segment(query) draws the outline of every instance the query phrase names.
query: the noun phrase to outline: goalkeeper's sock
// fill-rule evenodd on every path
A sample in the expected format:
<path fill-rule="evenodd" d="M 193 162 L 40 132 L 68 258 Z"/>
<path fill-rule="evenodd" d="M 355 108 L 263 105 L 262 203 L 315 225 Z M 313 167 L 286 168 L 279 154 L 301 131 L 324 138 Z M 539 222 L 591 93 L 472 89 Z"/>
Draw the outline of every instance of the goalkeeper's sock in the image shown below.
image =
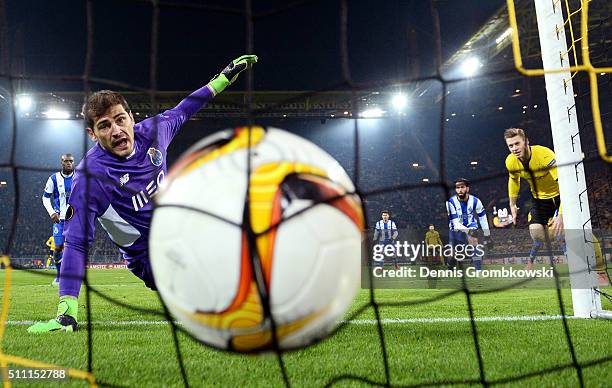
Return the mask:
<path fill-rule="evenodd" d="M 33 325 L 26 330 L 31 333 L 40 333 L 56 331 L 61 331 L 72 332 L 77 330 L 78 301 L 75 297 L 69 296 L 61 296 L 59 302 L 57 312 L 57 317 L 46 322 L 40 322 Z"/>
<path fill-rule="evenodd" d="M 73 317 L 76 321 L 78 314 L 78 301 L 76 297 L 66 295 L 61 297 L 58 305 L 57 316 L 65 315 Z"/>
<path fill-rule="evenodd" d="M 530 263 L 532 263 L 533 264 L 537 255 L 538 250 L 543 246 L 543 243 L 542 242 L 538 240 L 534 240 L 533 243 L 531 250 L 530 248 L 529 257 Z"/>

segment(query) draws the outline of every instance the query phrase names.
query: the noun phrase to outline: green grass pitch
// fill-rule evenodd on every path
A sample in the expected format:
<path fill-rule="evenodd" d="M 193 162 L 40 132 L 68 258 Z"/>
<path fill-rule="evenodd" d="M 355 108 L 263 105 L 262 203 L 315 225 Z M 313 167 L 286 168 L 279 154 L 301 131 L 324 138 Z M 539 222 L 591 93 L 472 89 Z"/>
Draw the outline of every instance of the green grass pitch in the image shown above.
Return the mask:
<path fill-rule="evenodd" d="M 464 318 L 468 316 L 465 294 L 458 294 L 432 303 L 400 307 L 384 307 L 380 308 L 389 362 L 391 384 L 396 385 L 412 385 L 451 381 L 479 380 L 479 369 L 469 322 L 429 318 Z M 163 318 L 116 306 L 94 295 L 92 299 L 93 345 L 93 373 L 99 381 L 113 385 L 139 387 L 182 386 L 169 324 L 160 322 Z M 87 368 L 87 332 L 83 323 L 78 333 L 27 334 L 28 321 L 50 319 L 55 312 L 57 301 L 57 288 L 50 285 L 52 273 L 13 271 L 8 323 L 2 344 L 5 353 L 81 369 Z M 536 321 L 476 321 L 485 377 L 488 381 L 508 378 L 571 363 L 571 358 L 561 320 Z M 283 356 L 291 386 L 323 386 L 335 377 L 350 374 L 384 384 L 385 378 L 377 327 L 369 321 L 374 317 L 371 307 L 330 339 L 304 350 L 287 353 Z M 276 355 L 238 355 L 212 350 L 179 333 L 179 338 L 190 386 L 283 386 Z M 471 296 L 476 317 L 552 316 L 560 313 L 555 289 L 513 290 Z M 128 304 L 162 311 L 157 296 L 126 270 L 89 270 L 90 284 L 104 294 Z M 612 356 L 612 321 L 570 319 L 568 323 L 579 363 Z M 543 387 L 578 386 L 576 369 L 566 369 L 525 378 L 505 385 Z M 416 301 L 433 297 L 449 291 L 421 289 L 385 290 L 375 292 L 377 302 Z M 585 367 L 582 372 L 587 387 L 609 386 L 612 381 L 612 361 Z M 360 290 L 352 310 L 369 302 L 369 290 Z M 334 386 L 367 386 L 358 380 L 339 380 Z M 79 320 L 86 321 L 85 295 L 81 292 Z M 562 291 L 567 313 L 571 314 L 570 291 L 566 289 Z M 57 386 L 86 386 L 85 381 L 72 379 Z M 3 294 L 5 271 L 0 271 L 0 285 Z M 44 384 L 14 383 L 15 387 Z M 612 310 L 610 302 L 604 306 Z"/>

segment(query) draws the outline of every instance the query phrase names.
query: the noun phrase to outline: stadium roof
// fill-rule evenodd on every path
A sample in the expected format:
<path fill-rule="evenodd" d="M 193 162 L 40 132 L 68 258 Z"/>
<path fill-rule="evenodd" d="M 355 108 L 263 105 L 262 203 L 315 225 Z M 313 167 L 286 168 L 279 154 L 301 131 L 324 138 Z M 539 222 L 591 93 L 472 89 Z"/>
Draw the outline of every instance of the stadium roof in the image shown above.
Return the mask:
<path fill-rule="evenodd" d="M 503 6 L 488 20 L 482 26 L 443 66 L 449 68 L 468 56 L 475 55 L 487 63 L 489 68 L 506 68 L 513 65 L 511 51 L 506 49 L 511 45 L 510 35 L 505 32 L 510 28 L 507 6 Z M 515 8 L 520 37 L 521 47 L 525 62 L 535 60 L 541 65 L 539 39 L 534 0 L 515 0 Z M 590 1 L 589 6 L 589 24 L 590 30 L 598 29 L 612 31 L 612 1 Z M 591 51 L 598 51 L 602 44 L 604 48 L 612 45 L 612 36 L 608 36 L 606 39 L 600 40 L 591 39 L 589 43 Z M 580 17 L 577 13 L 572 19 L 572 24 L 576 30 L 580 30 Z M 578 10 L 581 5 L 576 1 L 569 1 L 571 13 Z"/>
<path fill-rule="evenodd" d="M 355 93 L 348 90 L 320 91 L 252 91 L 254 114 L 259 117 L 338 118 L 351 116 L 358 110 L 386 105 L 397 90 L 402 89 L 411 97 L 421 97 L 428 94 L 438 103 L 441 98 L 441 89 L 438 79 L 400 80 L 393 86 L 362 85 Z M 472 109 L 476 112 L 494 114 L 501 102 L 510 104 L 514 101 L 505 97 L 515 97 L 514 87 L 491 88 L 491 84 L 522 78 L 514 69 L 508 31 L 509 27 L 507 7 L 503 6 L 481 26 L 479 30 L 442 65 L 442 73 L 445 78 L 464 82 L 451 74 L 463 59 L 476 55 L 486 66 L 482 75 L 473 78 L 480 82 L 470 82 L 471 94 L 486 92 L 490 98 L 484 98 Z M 533 2 L 529 0 L 515 0 L 522 49 L 525 63 L 536 62 L 533 67 L 539 67 L 540 59 L 538 32 Z M 149 92 L 124 92 L 134 113 L 141 117 L 145 117 L 157 111 L 163 111 L 176 105 L 190 91 L 158 91 L 154 103 Z M 247 117 L 247 93 L 240 91 L 225 91 L 195 117 Z M 61 104 L 69 109 L 72 117 L 77 118 L 83 99 L 83 92 L 32 93 L 40 107 Z M 604 31 L 612 29 L 612 2 L 592 1 L 589 7 L 589 20 L 591 29 L 599 28 Z M 592 51 L 612 46 L 612 38 L 606 37 L 599 40 L 595 39 L 590 42 Z M 412 107 L 431 106 L 432 99 L 413 98 L 410 102 Z M 579 27 L 579 20 L 574 20 L 574 25 Z M 524 105 L 514 98 L 517 105 Z"/>

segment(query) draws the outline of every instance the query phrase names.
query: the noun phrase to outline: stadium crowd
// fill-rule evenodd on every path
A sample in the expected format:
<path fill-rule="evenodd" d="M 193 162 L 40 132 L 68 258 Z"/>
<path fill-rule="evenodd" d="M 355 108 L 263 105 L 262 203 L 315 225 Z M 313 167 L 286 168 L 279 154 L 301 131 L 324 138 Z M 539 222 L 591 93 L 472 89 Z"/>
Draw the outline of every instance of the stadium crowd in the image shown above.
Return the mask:
<path fill-rule="evenodd" d="M 508 153 L 500 132 L 511 125 L 506 122 L 495 122 L 471 129 L 467 138 L 464 126 L 449 125 L 446 132 L 444 174 L 440 170 L 438 132 L 419 128 L 423 124 L 392 118 L 375 121 L 360 120 L 360 174 L 357 182 L 364 199 L 368 226 L 372 226 L 379 219 L 381 210 L 389 210 L 398 227 L 416 235 L 424 234 L 429 224 L 434 224 L 446 242 L 448 226 L 445 202 L 454 193 L 453 180 L 457 177 L 464 177 L 472 181 L 471 193 L 479 197 L 487 210 L 491 226 L 494 208 L 508 207 L 507 182 L 504 160 Z M 41 198 L 46 180 L 51 173 L 59 169 L 59 157 L 66 149 L 53 152 L 43 149 L 28 153 L 28 165 L 39 169 L 20 169 L 18 176 L 18 216 L 16 220 L 16 233 L 8 252 L 12 257 L 44 258 L 48 252 L 45 242 L 51 233 L 51 221 L 42 205 Z M 324 125 L 318 121 L 305 119 L 298 122 L 284 121 L 270 124 L 290 129 L 320 145 L 340 162 L 351 176 L 355 176 L 354 150 L 351 143 L 347 143 L 347 137 L 352 135 L 353 121 L 341 119 Z M 586 173 L 593 227 L 609 230 L 612 223 L 612 177 L 609 164 L 594 162 L 587 165 Z M 0 172 L 0 177 L 9 181 L 9 187 L 0 188 L 0 212 L 4 218 L 0 226 L 0 248 L 4 249 L 15 218 L 15 198 L 13 191 L 16 186 L 7 170 Z M 525 233 L 495 232 L 500 236 L 495 249 L 498 253 L 527 251 L 531 243 L 528 233 L 526 212 L 522 211 L 517 228 Z M 121 262 L 121 255 L 99 226 L 93 248 L 90 252 L 90 260 L 94 262 Z M 537 127 L 531 122 L 524 122 L 532 143 L 552 147 L 549 129 Z M 170 163 L 197 138 L 202 136 L 202 130 L 193 131 L 193 126 L 203 126 L 202 122 L 192 122 L 186 140 L 178 141 L 179 147 L 170 150 L 168 157 Z M 518 205 L 523 209 L 530 208 L 530 195 L 525 187 Z M 66 151 L 75 153 L 78 164 L 80 153 L 72 150 L 78 149 L 74 144 Z M 593 141 L 586 133 L 582 148 Z M 80 148 L 82 139 L 75 139 Z M 490 125 L 500 130 L 490 131 Z M 414 125 L 416 129 L 408 128 L 408 124 Z"/>

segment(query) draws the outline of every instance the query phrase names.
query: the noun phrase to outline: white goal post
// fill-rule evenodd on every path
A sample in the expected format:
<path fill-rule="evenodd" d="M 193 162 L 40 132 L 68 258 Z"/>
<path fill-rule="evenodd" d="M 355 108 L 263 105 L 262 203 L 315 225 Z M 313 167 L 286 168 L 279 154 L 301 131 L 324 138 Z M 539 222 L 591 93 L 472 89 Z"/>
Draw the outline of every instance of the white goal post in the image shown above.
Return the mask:
<path fill-rule="evenodd" d="M 595 288 L 597 284 L 595 273 L 589 266 L 589 261 L 592 266 L 595 261 L 588 197 L 584 170 L 583 155 L 581 147 L 572 80 L 570 70 L 545 74 L 545 80 L 553 140 L 557 163 L 567 251 L 574 316 L 582 318 L 602 317 L 606 315 L 602 310 L 600 298 Z M 535 0 L 538 27 L 544 71 L 557 70 L 570 67 L 570 55 L 567 44 L 562 6 L 562 1 L 546 0 Z"/>

